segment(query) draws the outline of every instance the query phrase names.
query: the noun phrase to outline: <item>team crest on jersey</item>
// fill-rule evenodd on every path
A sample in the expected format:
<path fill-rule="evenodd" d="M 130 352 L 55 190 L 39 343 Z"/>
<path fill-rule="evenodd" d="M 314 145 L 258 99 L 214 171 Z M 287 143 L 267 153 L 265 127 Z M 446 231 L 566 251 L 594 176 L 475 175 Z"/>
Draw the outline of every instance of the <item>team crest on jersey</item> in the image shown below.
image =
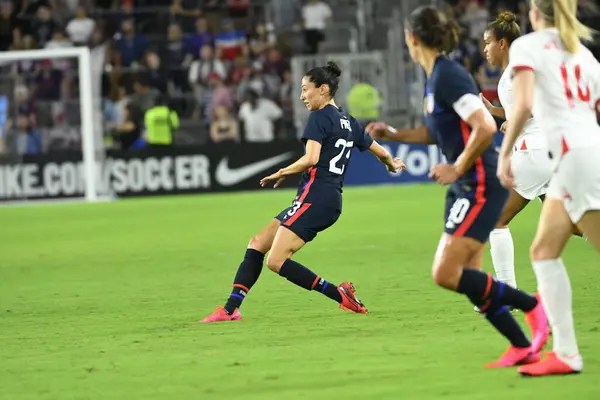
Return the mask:
<path fill-rule="evenodd" d="M 433 112 L 435 108 L 435 99 L 433 93 L 429 93 L 425 96 L 424 103 L 424 113 L 425 115 L 433 113 Z"/>

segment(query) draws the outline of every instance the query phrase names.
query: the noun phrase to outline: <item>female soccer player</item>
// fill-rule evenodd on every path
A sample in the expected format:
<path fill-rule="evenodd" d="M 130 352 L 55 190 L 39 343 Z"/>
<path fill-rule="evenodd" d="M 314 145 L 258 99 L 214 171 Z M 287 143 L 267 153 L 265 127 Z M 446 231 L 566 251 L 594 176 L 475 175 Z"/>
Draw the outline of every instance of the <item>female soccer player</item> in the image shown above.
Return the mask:
<path fill-rule="evenodd" d="M 291 206 L 287 208 L 250 240 L 244 259 L 239 267 L 233 283 L 233 289 L 224 307 L 218 307 L 215 312 L 200 322 L 211 322 L 237 320 L 243 319 L 238 309 L 260 275 L 265 255 L 269 251 L 266 263 L 269 269 L 304 289 L 319 291 L 331 299 L 339 303 L 341 308 L 358 313 L 366 313 L 367 309 L 356 297 L 354 286 L 348 281 L 336 286 L 290 258 L 320 232 L 334 224 L 340 216 L 342 207 L 342 188 L 345 171 L 350 159 L 352 149 L 356 146 L 360 151 L 369 150 L 393 173 L 406 168 L 400 159 L 393 159 L 387 151 L 373 140 L 355 119 L 336 106 L 334 99 L 341 71 L 335 63 L 330 62 L 324 67 L 319 67 L 309 70 L 302 80 L 301 99 L 311 113 L 304 131 L 303 140 L 306 146 L 306 154 L 294 163 L 260 180 L 262 187 L 273 181 L 276 188 L 287 176 L 302 173 L 297 195 Z"/>
<path fill-rule="evenodd" d="M 433 277 L 436 285 L 466 295 L 496 329 L 510 341 L 510 347 L 496 362 L 486 365 L 490 367 L 505 367 L 536 362 L 539 358 L 539 352 L 550 335 L 546 317 L 538 298 L 496 280 L 490 275 L 479 270 L 485 243 L 499 218 L 508 195 L 494 174 L 497 164 L 497 154 L 491 145 L 496 129 L 495 122 L 479 97 L 476 85 L 467 71 L 444 55 L 456 47 L 458 39 L 456 24 L 432 7 L 421 7 L 410 14 L 405 27 L 405 38 L 412 59 L 423 67 L 427 76 L 425 104 L 425 125 L 417 129 L 397 130 L 381 122 L 369 124 L 367 130 L 376 136 L 409 143 L 437 144 L 450 163 L 433 166 L 429 175 L 442 185 L 450 185 L 446 198 L 445 229 L 434 258 Z M 523 310 L 532 332 L 532 342 L 527 338 L 509 311 L 509 307 Z"/>
<path fill-rule="evenodd" d="M 578 39 L 591 39 L 591 31 L 576 19 L 577 0 L 532 0 L 529 18 L 535 31 L 516 40 L 510 48 L 510 58 L 514 73 L 514 105 L 500 153 L 498 165 L 498 176 L 505 187 L 514 187 L 515 182 L 511 168 L 510 157 L 514 144 L 532 112 L 548 142 L 549 157 L 555 168 L 542 209 L 537 233 L 531 248 L 531 256 L 540 294 L 549 318 L 553 334 L 553 352 L 542 361 L 518 368 L 521 374 L 531 376 L 577 373 L 583 369 L 583 362 L 576 342 L 572 312 L 572 290 L 565 266 L 560 257 L 575 224 L 600 253 L 600 128 L 596 120 L 595 107 L 599 92 L 600 66 L 591 53 Z"/>
<path fill-rule="evenodd" d="M 532 200 L 536 198 L 543 198 L 552 174 L 552 166 L 547 156 L 548 151 L 545 140 L 533 118 L 529 118 L 526 123 L 515 145 L 511 161 L 517 178 L 515 188 L 510 191 L 509 197 L 498 222 L 489 237 L 492 260 L 497 279 L 516 288 L 514 258 L 514 244 L 508 225 L 517 214 Z M 512 68 L 509 62 L 509 49 L 511 45 L 520 35 L 520 29 L 516 21 L 515 15 L 510 12 L 503 12 L 492 22 L 488 26 L 484 34 L 485 45 L 484 52 L 489 64 L 502 66 L 503 73 L 498 84 L 498 94 L 502 107 L 495 107 L 486 99 L 482 96 L 483 103 L 493 116 L 509 120 L 513 103 Z"/>

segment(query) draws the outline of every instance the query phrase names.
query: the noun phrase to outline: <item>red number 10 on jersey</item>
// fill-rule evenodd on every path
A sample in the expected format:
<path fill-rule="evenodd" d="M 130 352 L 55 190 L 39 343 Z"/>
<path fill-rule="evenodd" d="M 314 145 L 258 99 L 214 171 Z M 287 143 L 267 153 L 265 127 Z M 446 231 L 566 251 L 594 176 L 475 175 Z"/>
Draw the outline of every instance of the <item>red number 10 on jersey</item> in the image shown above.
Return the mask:
<path fill-rule="evenodd" d="M 584 102 L 588 103 L 591 98 L 589 86 L 581 87 L 581 67 L 578 63 L 574 68 L 575 79 L 577 86 L 577 93 L 578 99 Z M 566 64 L 562 62 L 561 67 L 561 73 L 567 99 L 571 108 L 573 108 L 575 105 L 573 93 L 568 81 L 569 75 Z"/>

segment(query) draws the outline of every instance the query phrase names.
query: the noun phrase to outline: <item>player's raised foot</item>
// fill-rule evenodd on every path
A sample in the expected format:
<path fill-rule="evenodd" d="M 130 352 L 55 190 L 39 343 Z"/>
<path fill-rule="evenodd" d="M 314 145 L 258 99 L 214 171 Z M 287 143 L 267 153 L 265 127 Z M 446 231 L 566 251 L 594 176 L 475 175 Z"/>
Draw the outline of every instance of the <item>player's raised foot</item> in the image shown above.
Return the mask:
<path fill-rule="evenodd" d="M 364 305 L 356 296 L 356 292 L 354 287 L 352 283 L 348 282 L 343 282 L 338 286 L 338 290 L 342 298 L 342 302 L 340 304 L 340 308 L 357 313 L 361 313 L 365 314 L 368 312 Z"/>
<path fill-rule="evenodd" d="M 518 371 L 522 376 L 532 377 L 536 377 L 554 375 L 561 375 L 576 374 L 581 372 L 583 368 L 583 360 L 579 354 L 569 357 L 559 357 L 555 352 L 548 352 L 543 360 L 529 365 L 525 365 L 519 368 Z"/>
<path fill-rule="evenodd" d="M 545 311 L 544 311 L 540 295 L 536 294 L 538 302 L 537 306 L 529 312 L 525 313 L 525 319 L 531 330 L 532 340 L 531 351 L 534 353 L 539 353 L 543 348 L 549 339 L 551 332 Z"/>
<path fill-rule="evenodd" d="M 232 314 L 227 313 L 224 307 L 218 305 L 214 312 L 198 322 L 203 323 L 219 322 L 226 321 L 235 321 L 242 320 L 242 315 L 237 308 Z"/>
<path fill-rule="evenodd" d="M 511 346 L 502 354 L 498 360 L 485 366 L 487 368 L 503 368 L 515 366 L 535 363 L 539 361 L 540 357 L 539 353 L 532 353 L 531 347 L 523 348 L 519 348 Z"/>

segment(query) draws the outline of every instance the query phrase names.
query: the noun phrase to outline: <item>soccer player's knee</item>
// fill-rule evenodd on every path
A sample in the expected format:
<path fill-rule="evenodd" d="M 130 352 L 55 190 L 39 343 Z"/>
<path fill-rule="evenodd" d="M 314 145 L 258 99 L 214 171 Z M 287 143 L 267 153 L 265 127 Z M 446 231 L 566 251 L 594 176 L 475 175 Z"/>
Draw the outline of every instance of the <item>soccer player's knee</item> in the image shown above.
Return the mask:
<path fill-rule="evenodd" d="M 434 267 L 433 272 L 433 279 L 436 285 L 447 289 L 454 290 L 458 287 L 458 282 L 460 278 L 459 274 L 454 273 L 444 266 L 439 265 Z"/>
<path fill-rule="evenodd" d="M 536 261 L 541 260 L 545 260 L 558 258 L 559 254 L 549 246 L 549 243 L 547 243 L 543 240 L 535 239 L 530 248 L 530 256 L 532 260 Z"/>
<path fill-rule="evenodd" d="M 248 247 L 249 248 L 257 250 L 264 254 L 270 250 L 271 245 L 266 238 L 262 235 L 258 234 L 258 235 L 253 236 L 249 242 Z"/>
<path fill-rule="evenodd" d="M 278 256 L 277 254 L 270 253 L 267 257 L 266 264 L 268 268 L 272 271 L 278 274 L 285 260 L 284 258 Z"/>

